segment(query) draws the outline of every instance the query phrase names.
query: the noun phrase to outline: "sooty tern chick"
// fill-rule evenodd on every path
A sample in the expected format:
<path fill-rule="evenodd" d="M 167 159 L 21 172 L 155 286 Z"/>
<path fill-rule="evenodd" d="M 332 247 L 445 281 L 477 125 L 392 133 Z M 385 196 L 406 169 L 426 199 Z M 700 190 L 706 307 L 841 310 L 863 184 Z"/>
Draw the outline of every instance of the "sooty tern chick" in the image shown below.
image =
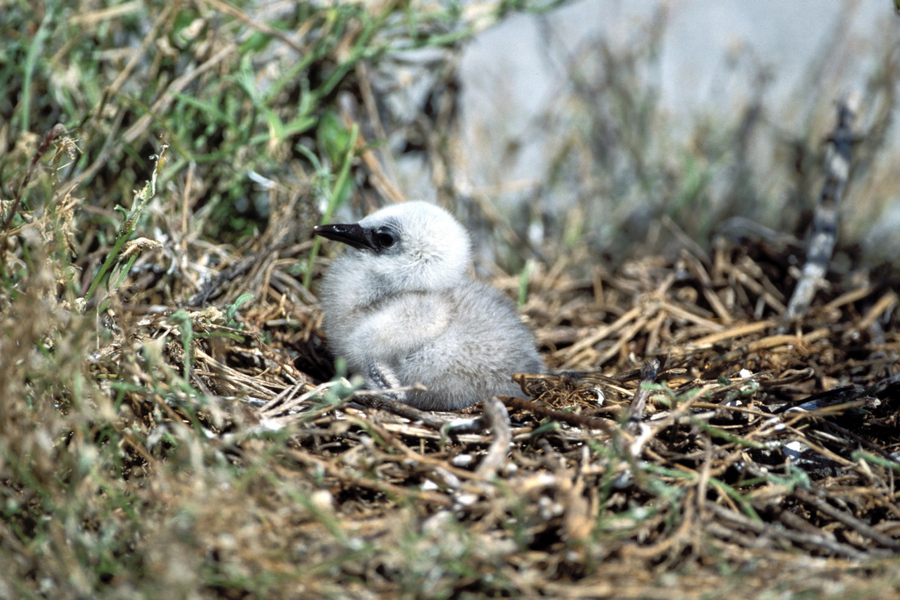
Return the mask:
<path fill-rule="evenodd" d="M 517 372 L 539 373 L 545 371 L 530 331 L 521 321 L 513 303 L 497 289 L 470 279 L 467 274 L 470 258 L 470 239 L 464 228 L 447 211 L 426 202 L 409 202 L 388 206 L 353 224 L 321 225 L 313 233 L 351 246 L 331 266 L 320 285 L 320 296 L 325 315 L 323 327 L 333 354 L 346 359 L 350 372 L 364 376 L 369 389 L 388 389 L 423 384 L 428 391 L 412 390 L 394 394 L 403 402 L 422 409 L 457 410 L 494 395 L 522 395 L 510 377 Z"/>

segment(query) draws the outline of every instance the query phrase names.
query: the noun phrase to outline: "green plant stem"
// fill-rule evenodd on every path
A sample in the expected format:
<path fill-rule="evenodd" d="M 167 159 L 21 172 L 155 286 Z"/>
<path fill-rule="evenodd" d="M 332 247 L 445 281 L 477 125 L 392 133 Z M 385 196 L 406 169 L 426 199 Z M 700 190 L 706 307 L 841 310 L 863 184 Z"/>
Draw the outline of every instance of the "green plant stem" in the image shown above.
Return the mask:
<path fill-rule="evenodd" d="M 30 131 L 31 90 L 33 77 L 38 58 L 41 56 L 45 40 L 49 34 L 49 23 L 54 15 L 52 2 L 45 5 L 47 10 L 45 14 L 30 46 L 25 60 L 22 93 L 21 112 L 21 129 L 24 133 Z"/>
<path fill-rule="evenodd" d="M 342 200 L 341 192 L 349 175 L 351 163 L 354 157 L 359 130 L 359 126 L 354 123 L 342 165 L 337 178 L 331 189 L 328 204 L 321 220 L 321 224 L 328 224 L 338 208 Z M 321 244 L 321 239 L 316 237 L 313 242 L 304 276 L 303 284 L 306 289 L 310 288 L 313 273 L 313 269 Z"/>

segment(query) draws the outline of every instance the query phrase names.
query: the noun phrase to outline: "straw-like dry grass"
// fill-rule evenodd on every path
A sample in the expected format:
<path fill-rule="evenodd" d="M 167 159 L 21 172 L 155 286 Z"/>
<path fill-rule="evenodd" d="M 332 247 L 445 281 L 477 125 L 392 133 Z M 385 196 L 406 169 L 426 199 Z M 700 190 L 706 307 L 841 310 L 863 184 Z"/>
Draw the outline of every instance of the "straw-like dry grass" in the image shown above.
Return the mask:
<path fill-rule="evenodd" d="M 308 235 L 312 224 L 351 195 L 358 204 L 395 196 L 370 71 L 401 39 L 440 48 L 484 26 L 484 12 L 457 16 L 425 12 L 414 23 L 405 9 L 386 4 L 382 13 L 307 5 L 286 24 L 216 2 L 160 6 L 156 19 L 134 28 L 110 20 L 147 15 L 138 3 L 37 20 L 9 10 L 35 37 L 14 39 L 25 60 L 38 42 L 103 83 L 105 108 L 78 97 L 48 64 L 31 61 L 33 105 L 84 115 L 85 121 L 27 136 L 39 111 L 0 104 L 9 120 L 3 137 L 0 267 L 0 597 L 285 597 L 605 597 L 609 598 L 888 597 L 899 593 L 900 351 L 899 272 L 893 267 L 864 268 L 842 248 L 809 309 L 791 322 L 784 318 L 804 254 L 802 242 L 785 235 L 739 241 L 717 236 L 708 251 L 691 242 L 667 256 L 644 256 L 606 268 L 588 244 L 559 248 L 515 278 L 496 270 L 493 283 L 520 301 L 553 375 L 517 377 L 534 401 L 495 397 L 461 413 L 425 413 L 359 390 L 336 372 L 321 335 L 315 283 L 328 262 Z M 398 125 L 440 166 L 442 117 Z M 287 82 L 254 78 L 240 64 L 288 66 L 312 49 L 319 52 Z M 71 57 L 113 38 L 137 50 L 133 61 L 110 50 L 96 63 Z M 340 109 L 340 93 L 358 94 L 360 114 Z M 158 88 L 144 98 L 135 71 L 143 71 Z M 251 98 L 254 88 L 272 84 L 277 93 Z M 54 26 L 71 32 L 69 40 L 53 38 Z M 309 92 L 319 103 L 296 105 Z"/>

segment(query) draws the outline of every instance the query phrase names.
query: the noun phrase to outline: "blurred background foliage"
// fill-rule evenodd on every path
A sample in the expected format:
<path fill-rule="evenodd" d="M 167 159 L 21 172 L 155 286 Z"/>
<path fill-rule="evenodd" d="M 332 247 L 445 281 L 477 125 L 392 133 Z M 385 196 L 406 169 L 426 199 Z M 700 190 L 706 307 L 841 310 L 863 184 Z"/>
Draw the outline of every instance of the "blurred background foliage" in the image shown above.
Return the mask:
<path fill-rule="evenodd" d="M 543 39 L 545 59 L 566 75 L 563 87 L 483 171 L 494 172 L 497 185 L 472 185 L 468 142 L 488 147 L 497 140 L 463 139 L 460 121 L 459 51 L 471 36 L 519 10 L 544 13 L 560 2 L 243 2 L 31 3 L 3 0 L 5 42 L 0 51 L 0 195 L 6 201 L 22 192 L 21 208 L 28 212 L 72 192 L 84 207 L 74 212 L 76 255 L 86 256 L 104 244 L 116 227 L 114 206 L 131 207 L 134 191 L 150 176 L 152 157 L 165 144 L 170 149 L 158 181 L 165 192 L 142 218 L 151 220 L 153 212 L 179 216 L 181 237 L 240 245 L 265 228 L 278 206 L 289 201 L 299 237 L 320 218 L 350 200 L 347 219 L 414 193 L 451 207 L 476 233 L 480 254 L 507 271 L 520 271 L 528 257 L 550 263 L 576 255 L 573 266 L 653 251 L 671 251 L 690 239 L 704 248 L 716 234 L 757 235 L 747 222 L 802 236 L 815 201 L 824 143 L 841 87 L 841 31 L 834 31 L 835 47 L 823 51 L 808 71 L 832 96 L 807 95 L 786 110 L 803 113 L 801 130 L 789 129 L 763 104 L 772 73 L 738 52 L 729 59 L 756 81 L 754 94 L 728 116 L 699 113 L 688 130 L 676 130 L 659 101 L 659 63 L 667 20 L 665 3 L 618 45 L 599 35 L 574 48 L 550 28 Z M 892 131 L 900 50 L 895 39 L 885 43 L 862 93 L 864 110 L 852 195 L 841 235 L 848 248 L 858 243 L 872 260 L 893 260 L 895 247 L 871 228 L 896 204 L 898 184 L 893 153 L 881 152 Z M 526 189 L 510 193 L 497 175 L 544 136 L 543 163 Z M 58 122 L 67 132 L 45 158 L 28 190 L 16 190 L 43 136 Z M 332 189 L 346 158 L 349 170 L 340 190 Z M 353 155 L 346 155 L 354 124 L 359 126 Z M 408 185 L 411 170 L 426 187 Z M 92 269 L 80 263 L 86 287 Z"/>
<path fill-rule="evenodd" d="M 453 76 L 451 67 L 442 65 L 465 39 L 515 10 L 548 10 L 555 2 L 443 3 L 218 2 L 30 2 L 6 0 L 1 4 L 5 41 L 0 51 L 0 178 L 2 199 L 9 200 L 22 191 L 21 210 L 34 211 L 70 192 L 83 197 L 84 209 L 76 212 L 78 255 L 85 255 L 104 241 L 115 226 L 112 208 L 131 205 L 135 190 L 150 176 L 153 155 L 168 144 L 168 160 L 159 173 L 165 209 L 206 240 L 237 243 L 265 225 L 272 212 L 272 195 L 302 195 L 298 219 L 307 230 L 332 194 L 331 187 L 346 151 L 353 123 L 364 122 L 357 150 L 386 152 L 389 137 L 414 145 L 433 128 L 429 106 L 439 102 Z M 27 190 L 17 189 L 42 139 L 59 122 L 67 133 L 54 143 L 67 146 L 66 156 L 50 152 Z M 420 105 L 405 104 L 393 112 L 388 94 L 423 82 L 428 85 Z M 366 188 L 365 165 L 354 164 L 356 187 Z M 352 179 L 336 196 L 342 201 L 350 196 Z M 416 57 L 424 50 L 435 51 L 425 61 Z"/>
<path fill-rule="evenodd" d="M 900 248 L 893 233 L 900 217 L 900 173 L 897 169 L 896 115 L 900 60 L 900 29 L 888 3 L 878 8 L 856 2 L 827 2 L 828 12 L 808 13 L 814 25 L 796 28 L 817 41 L 797 40 L 797 48 L 816 48 L 797 72 L 785 72 L 777 51 L 763 57 L 758 50 L 759 40 L 743 40 L 727 26 L 745 16 L 735 4 L 719 5 L 713 13 L 724 18 L 693 21 L 685 15 L 705 12 L 702 3 L 644 3 L 626 15 L 623 6 L 583 9 L 577 14 L 614 16 L 613 25 L 583 25 L 590 33 L 579 36 L 578 20 L 540 18 L 534 27 L 539 65 L 533 69 L 560 74 L 530 107 L 534 112 L 513 125 L 479 123 L 468 141 L 478 158 L 495 157 L 472 167 L 478 182 L 467 187 L 489 203 L 526 206 L 530 213 L 529 239 L 549 256 L 575 252 L 575 267 L 607 258 L 617 265 L 624 257 L 654 252 L 670 252 L 696 244 L 704 251 L 718 234 L 738 240 L 803 238 L 820 190 L 826 135 L 833 123 L 835 102 L 846 93 L 858 92 L 861 102 L 851 183 L 843 210 L 839 242 L 854 260 L 895 262 Z M 721 55 L 704 57 L 683 84 L 672 64 L 691 70 L 684 56 L 694 56 L 689 48 L 670 47 L 674 43 L 690 43 L 685 33 L 723 20 L 723 30 L 710 35 L 723 46 Z M 804 12 L 801 3 L 788 3 L 784 15 L 772 16 L 771 24 Z M 866 40 L 860 40 L 859 20 L 871 24 Z M 512 77 L 529 73 L 524 67 L 498 85 L 512 85 Z M 672 22 L 680 20 L 679 38 L 671 35 Z M 712 84 L 690 88 L 711 73 Z M 704 48 L 719 47 L 716 42 L 697 43 Z M 753 27 L 735 28 L 752 37 Z M 790 40 L 778 47 L 790 53 Z"/>

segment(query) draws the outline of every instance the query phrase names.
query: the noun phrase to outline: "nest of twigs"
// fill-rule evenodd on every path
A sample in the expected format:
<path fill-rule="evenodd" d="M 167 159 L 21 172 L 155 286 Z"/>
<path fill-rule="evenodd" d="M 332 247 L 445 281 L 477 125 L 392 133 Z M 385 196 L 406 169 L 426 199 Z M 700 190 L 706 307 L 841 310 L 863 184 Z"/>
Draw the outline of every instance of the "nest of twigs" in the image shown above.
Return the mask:
<path fill-rule="evenodd" d="M 205 289 L 207 301 L 224 309 L 200 308 L 180 314 L 192 323 L 193 336 L 188 344 L 169 311 L 130 320 L 131 340 L 156 346 L 165 365 L 186 375 L 193 386 L 218 400 L 201 404 L 175 390 L 167 399 L 125 394 L 137 421 L 152 429 L 168 418 L 194 423 L 229 449 L 237 464 L 250 461 L 268 435 L 287 435 L 278 477 L 303 481 L 342 531 L 376 544 L 391 544 L 399 518 L 417 528 L 433 562 L 450 561 L 455 548 L 466 547 L 472 572 L 454 583 L 455 591 L 486 591 L 484 577 L 502 577 L 510 590 L 527 595 L 574 593 L 621 597 L 648 593 L 647 586 L 674 567 L 691 575 L 681 582 L 683 592 L 706 587 L 716 575 L 700 567 L 713 564 L 747 572 L 743 590 L 771 586 L 774 578 L 801 582 L 818 572 L 813 588 L 826 589 L 821 569 L 849 578 L 861 564 L 872 570 L 900 549 L 900 520 L 895 479 L 900 470 L 900 381 L 896 367 L 900 336 L 896 273 L 835 273 L 806 316 L 789 323 L 782 318 L 795 278 L 791 248 L 762 243 L 741 246 L 721 240 L 710 257 L 685 251 L 675 261 L 648 257 L 609 273 L 598 267 L 590 279 L 572 280 L 559 269 L 533 275 L 525 311 L 553 374 L 516 376 L 531 400 L 494 397 L 462 413 L 425 413 L 369 393 L 351 393 L 329 370 L 332 363 L 318 329 L 319 308 L 287 270 L 307 252 L 305 244 L 260 250 L 239 275 L 228 272 Z M 376 554 L 328 575 L 331 582 L 385 595 L 405 590 L 392 554 Z M 258 300 L 226 323 L 224 307 L 246 289 L 248 279 Z M 95 369 L 121 372 L 123 362 L 112 347 L 95 355 Z M 282 533 L 310 544 L 327 525 L 315 521 Z M 462 527 L 477 542 L 474 548 L 454 538 Z M 511 279 L 494 282 L 511 290 L 518 284 Z M 152 457 L 156 450 L 138 447 L 135 453 Z M 311 553 L 323 560 L 330 552 L 320 547 Z"/>

